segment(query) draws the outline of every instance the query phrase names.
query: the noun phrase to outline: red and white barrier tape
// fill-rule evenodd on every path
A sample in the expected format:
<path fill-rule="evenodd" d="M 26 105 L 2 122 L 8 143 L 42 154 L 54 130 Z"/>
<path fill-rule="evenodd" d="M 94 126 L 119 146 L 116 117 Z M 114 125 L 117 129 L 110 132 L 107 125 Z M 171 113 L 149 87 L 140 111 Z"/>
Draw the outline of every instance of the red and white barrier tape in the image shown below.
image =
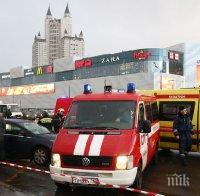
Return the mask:
<path fill-rule="evenodd" d="M 96 185 L 99 185 L 110 188 L 115 188 L 123 190 L 125 190 L 133 192 L 140 193 L 145 195 L 154 196 L 164 196 L 164 195 L 152 192 L 149 192 L 137 189 L 132 188 L 128 188 L 124 186 L 114 185 L 104 183 L 100 182 L 96 182 Z M 25 169 L 26 170 L 38 172 L 46 174 L 52 174 L 62 176 L 70 176 L 65 174 L 51 173 L 50 171 L 34 168 L 26 166 L 19 165 L 14 163 L 4 162 L 5 161 L 0 161 L 0 164 L 21 169 Z"/>

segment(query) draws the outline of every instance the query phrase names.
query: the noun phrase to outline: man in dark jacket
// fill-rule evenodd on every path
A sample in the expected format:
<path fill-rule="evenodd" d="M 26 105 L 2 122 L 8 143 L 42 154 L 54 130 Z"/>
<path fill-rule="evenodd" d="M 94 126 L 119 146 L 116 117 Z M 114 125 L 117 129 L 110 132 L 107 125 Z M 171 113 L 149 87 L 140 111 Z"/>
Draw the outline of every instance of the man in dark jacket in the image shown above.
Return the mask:
<path fill-rule="evenodd" d="M 175 118 L 173 124 L 173 131 L 175 136 L 179 141 L 179 147 L 180 157 L 183 165 L 186 165 L 186 162 L 185 157 L 191 149 L 192 141 L 192 135 L 194 134 L 192 130 L 192 123 L 189 114 L 187 114 L 187 111 L 185 107 L 180 105 L 178 114 Z"/>
<path fill-rule="evenodd" d="M 64 121 L 64 116 L 63 112 L 64 114 L 64 109 L 60 108 L 57 113 L 53 119 L 52 123 L 53 121 L 54 132 L 57 133 L 58 133 L 60 128 L 61 128 Z"/>
<path fill-rule="evenodd" d="M 2 113 L 0 113 L 0 160 L 3 160 L 5 158 L 4 143 L 4 135 L 6 127 L 6 124 Z"/>
<path fill-rule="evenodd" d="M 11 110 L 9 109 L 8 108 L 5 114 L 5 116 L 7 119 L 11 118 L 12 114 Z"/>

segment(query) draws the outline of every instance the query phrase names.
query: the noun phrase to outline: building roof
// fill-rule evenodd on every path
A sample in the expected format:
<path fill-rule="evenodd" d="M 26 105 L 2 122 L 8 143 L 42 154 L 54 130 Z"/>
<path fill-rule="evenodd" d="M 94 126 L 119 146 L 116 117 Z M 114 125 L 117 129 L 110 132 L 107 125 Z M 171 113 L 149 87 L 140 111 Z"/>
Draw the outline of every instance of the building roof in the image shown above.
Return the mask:
<path fill-rule="evenodd" d="M 46 39 L 38 38 L 36 35 L 35 40 L 35 42 L 46 42 Z"/>
<path fill-rule="evenodd" d="M 76 37 L 69 36 L 65 36 L 60 39 L 69 39 L 74 40 L 72 39 L 76 40 L 83 41 L 84 39 L 76 36 Z"/>

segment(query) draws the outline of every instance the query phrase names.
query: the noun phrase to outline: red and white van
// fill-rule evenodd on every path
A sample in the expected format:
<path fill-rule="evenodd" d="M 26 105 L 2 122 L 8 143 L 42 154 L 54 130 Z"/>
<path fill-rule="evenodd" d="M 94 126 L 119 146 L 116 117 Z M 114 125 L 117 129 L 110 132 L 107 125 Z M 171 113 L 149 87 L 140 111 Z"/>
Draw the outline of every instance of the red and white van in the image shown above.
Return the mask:
<path fill-rule="evenodd" d="M 115 185 L 132 186 L 139 188 L 141 187 L 142 172 L 156 154 L 159 142 L 159 127 L 157 103 L 155 97 L 142 95 L 135 92 L 133 83 L 129 83 L 127 93 L 112 93 L 109 87 L 109 92 L 105 92 L 101 94 L 92 94 L 89 86 L 85 86 L 83 95 L 77 96 L 74 98 L 70 109 L 62 129 L 60 131 L 54 143 L 52 151 L 52 161 L 50 167 L 51 177 L 55 182 L 57 186 L 70 185 L 83 185 L 103 183 Z"/>

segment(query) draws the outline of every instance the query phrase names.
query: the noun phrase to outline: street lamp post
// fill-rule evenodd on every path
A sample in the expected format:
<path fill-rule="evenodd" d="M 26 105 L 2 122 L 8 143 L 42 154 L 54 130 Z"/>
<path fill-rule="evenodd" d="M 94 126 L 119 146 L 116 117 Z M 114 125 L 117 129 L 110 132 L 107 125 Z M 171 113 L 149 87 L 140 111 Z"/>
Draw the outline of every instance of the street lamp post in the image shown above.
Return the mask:
<path fill-rule="evenodd" d="M 12 96 L 13 95 L 12 97 L 13 101 L 14 104 L 14 91 L 13 92 Z"/>
<path fill-rule="evenodd" d="M 160 88 L 162 91 L 162 69 L 156 65 L 155 61 L 153 64 L 154 64 L 154 67 L 158 69 L 160 74 Z"/>
<path fill-rule="evenodd" d="M 68 87 L 68 95 L 70 98 L 71 89 L 70 88 L 70 84 Z M 66 81 L 65 77 L 62 77 L 66 84 L 67 84 L 67 79 Z"/>

